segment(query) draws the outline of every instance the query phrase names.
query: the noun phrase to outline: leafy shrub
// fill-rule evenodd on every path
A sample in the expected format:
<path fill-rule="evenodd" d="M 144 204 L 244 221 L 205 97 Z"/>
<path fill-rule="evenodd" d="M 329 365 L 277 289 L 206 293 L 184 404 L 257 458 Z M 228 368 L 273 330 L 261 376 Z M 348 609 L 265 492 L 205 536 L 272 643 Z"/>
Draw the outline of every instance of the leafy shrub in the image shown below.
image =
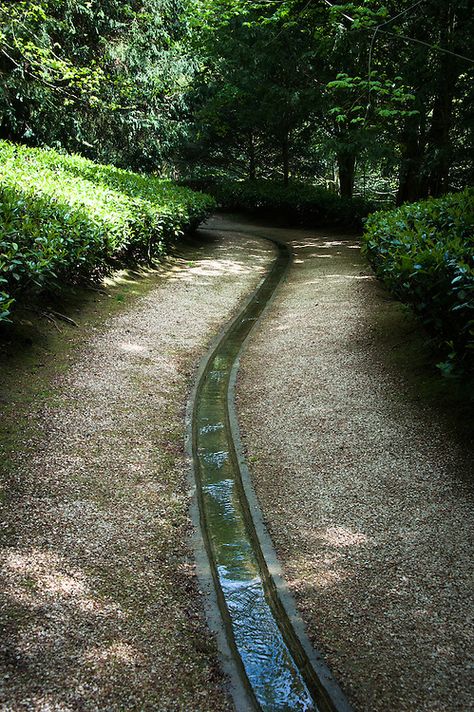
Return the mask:
<path fill-rule="evenodd" d="M 376 274 L 396 297 L 412 306 L 445 354 L 446 360 L 438 366 L 447 373 L 462 366 L 469 369 L 474 360 L 474 189 L 468 189 L 463 192 L 403 206 L 393 211 L 376 213 L 370 216 L 366 223 L 364 242 L 365 252 Z"/>
<path fill-rule="evenodd" d="M 51 150 L 32 149 L 0 141 L 0 321 L 6 319 L 19 292 L 77 278 L 106 268 L 113 259 L 150 259 L 164 253 L 168 245 L 205 218 L 215 204 L 211 197 L 151 176 L 137 174 L 110 166 L 99 165 L 78 156 L 63 155 Z"/>
<path fill-rule="evenodd" d="M 202 188 L 213 195 L 221 207 L 229 210 L 258 212 L 282 217 L 296 224 L 311 225 L 338 225 L 348 227 L 360 227 L 363 220 L 373 208 L 369 202 L 361 198 L 346 199 L 323 187 L 300 183 L 292 183 L 288 186 L 266 180 L 242 181 L 218 178 L 213 180 L 205 179 L 187 183 L 189 186 Z"/>

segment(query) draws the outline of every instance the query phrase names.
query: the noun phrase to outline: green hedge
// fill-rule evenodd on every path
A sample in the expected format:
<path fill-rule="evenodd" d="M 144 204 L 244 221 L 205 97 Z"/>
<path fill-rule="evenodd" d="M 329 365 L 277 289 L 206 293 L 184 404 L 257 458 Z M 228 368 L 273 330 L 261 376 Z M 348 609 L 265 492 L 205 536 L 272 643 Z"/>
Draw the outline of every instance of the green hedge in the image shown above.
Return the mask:
<path fill-rule="evenodd" d="M 396 210 L 372 214 L 366 223 L 364 239 L 364 249 L 376 274 L 394 295 L 402 301 L 411 305 L 420 317 L 444 353 L 445 361 L 438 366 L 447 373 L 461 366 L 467 369 L 472 368 L 474 357 L 474 189 L 468 189 L 463 192 L 403 206 Z"/>
<path fill-rule="evenodd" d="M 211 197 L 155 177 L 136 174 L 110 166 L 98 165 L 79 156 L 62 155 L 52 150 L 32 149 L 0 140 L 0 321 L 7 319 L 16 297 L 23 291 L 70 280 L 105 269 L 115 259 L 131 260 L 150 259 L 164 253 L 168 245 L 205 218 L 216 205 Z"/>
<path fill-rule="evenodd" d="M 291 183 L 286 187 L 280 183 L 265 180 L 243 181 L 219 178 L 217 179 L 202 179 L 186 182 L 190 186 L 202 189 L 214 196 L 221 207 L 229 210 L 254 212 L 282 217 L 293 223 L 310 226 L 323 225 L 337 225 L 347 227 L 361 227 L 363 220 L 375 207 L 363 198 L 341 198 L 338 194 L 323 187 L 300 183 Z"/>

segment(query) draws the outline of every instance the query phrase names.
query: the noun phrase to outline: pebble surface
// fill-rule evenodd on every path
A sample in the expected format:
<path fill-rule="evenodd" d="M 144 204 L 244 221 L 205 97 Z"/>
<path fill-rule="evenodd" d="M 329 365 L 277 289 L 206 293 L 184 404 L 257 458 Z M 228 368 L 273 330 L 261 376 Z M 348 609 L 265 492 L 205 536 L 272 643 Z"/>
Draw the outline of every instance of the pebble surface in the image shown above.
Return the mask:
<path fill-rule="evenodd" d="M 221 712 L 232 709 L 218 661 L 216 645 L 206 625 L 190 544 L 189 494 L 184 443 L 184 410 L 199 359 L 218 330 L 255 286 L 274 255 L 273 248 L 257 239 L 200 231 L 200 238 L 169 263 L 147 294 L 105 321 L 98 316 L 84 345 L 54 377 L 46 392 L 39 395 L 27 414 L 10 408 L 8 430 L 23 440 L 15 454 L 0 462 L 6 492 L 1 504 L 0 671 L 0 709 L 4 712 L 25 710 L 60 711 L 184 710 Z"/>
<path fill-rule="evenodd" d="M 390 362 L 389 353 L 399 339 L 400 307 L 382 291 L 362 258 L 357 239 L 318 231 L 272 229 L 248 224 L 243 220 L 233 222 L 236 230 L 282 239 L 293 246 L 295 257 L 289 276 L 248 341 L 242 357 L 237 390 L 237 410 L 253 483 L 287 582 L 315 647 L 321 651 L 356 712 L 437 712 L 474 710 L 472 663 L 474 658 L 473 613 L 473 450 L 463 450 L 442 421 L 423 403 L 407 399 L 403 370 Z M 377 329 L 381 313 L 393 329 Z"/>

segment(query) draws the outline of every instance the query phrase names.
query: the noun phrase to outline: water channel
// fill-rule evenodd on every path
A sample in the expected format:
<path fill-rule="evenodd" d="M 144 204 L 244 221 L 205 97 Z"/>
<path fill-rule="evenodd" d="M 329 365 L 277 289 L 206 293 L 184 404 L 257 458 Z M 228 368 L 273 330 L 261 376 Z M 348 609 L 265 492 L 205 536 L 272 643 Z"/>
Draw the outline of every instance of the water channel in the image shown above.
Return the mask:
<path fill-rule="evenodd" d="M 243 485 L 229 414 L 229 386 L 232 370 L 243 343 L 286 271 L 292 257 L 286 245 L 278 244 L 278 255 L 261 285 L 211 353 L 197 386 L 193 415 L 193 458 L 197 485 L 201 524 L 222 617 L 230 647 L 244 683 L 255 708 L 264 712 L 303 711 L 323 712 L 340 709 L 330 698 L 307 656 L 279 598 L 260 546 Z"/>

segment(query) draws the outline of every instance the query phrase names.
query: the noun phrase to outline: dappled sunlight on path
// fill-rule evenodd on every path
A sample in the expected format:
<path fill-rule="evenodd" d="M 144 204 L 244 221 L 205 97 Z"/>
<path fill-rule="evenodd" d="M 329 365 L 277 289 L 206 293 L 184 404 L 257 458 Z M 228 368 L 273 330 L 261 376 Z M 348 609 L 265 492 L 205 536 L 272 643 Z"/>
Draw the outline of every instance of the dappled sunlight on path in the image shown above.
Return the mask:
<path fill-rule="evenodd" d="M 183 440 L 185 404 L 196 361 L 221 324 L 237 309 L 241 299 L 255 286 L 274 253 L 258 240 L 246 239 L 245 243 L 215 235 L 194 238 L 159 272 L 141 299 L 127 303 L 115 317 L 97 315 L 79 351 L 59 353 L 43 382 L 41 373 L 26 371 L 1 387 L 8 396 L 11 439 L 16 451 L 12 456 L 2 515 L 4 525 L 0 599 L 0 708 L 5 701 L 8 709 L 198 709 L 204 712 L 230 709 L 214 642 L 206 627 L 189 542 L 189 496 Z M 22 377 L 38 381 L 32 403 L 21 400 Z"/>
<path fill-rule="evenodd" d="M 466 710 L 470 704 L 466 664 L 467 651 L 472 650 L 467 613 L 472 601 L 472 464 L 474 453 L 461 447 L 443 414 L 422 403 L 404 377 L 409 364 L 394 361 L 393 353 L 407 342 L 414 327 L 402 307 L 385 295 L 360 255 L 355 236 L 288 230 L 287 239 L 296 254 L 292 272 L 249 343 L 242 360 L 238 394 L 239 419 L 257 493 L 269 531 L 284 565 L 284 575 L 296 597 L 313 643 L 321 650 L 357 710 L 439 712 L 445 709 Z M 283 236 L 282 228 L 268 228 L 265 234 Z"/>

